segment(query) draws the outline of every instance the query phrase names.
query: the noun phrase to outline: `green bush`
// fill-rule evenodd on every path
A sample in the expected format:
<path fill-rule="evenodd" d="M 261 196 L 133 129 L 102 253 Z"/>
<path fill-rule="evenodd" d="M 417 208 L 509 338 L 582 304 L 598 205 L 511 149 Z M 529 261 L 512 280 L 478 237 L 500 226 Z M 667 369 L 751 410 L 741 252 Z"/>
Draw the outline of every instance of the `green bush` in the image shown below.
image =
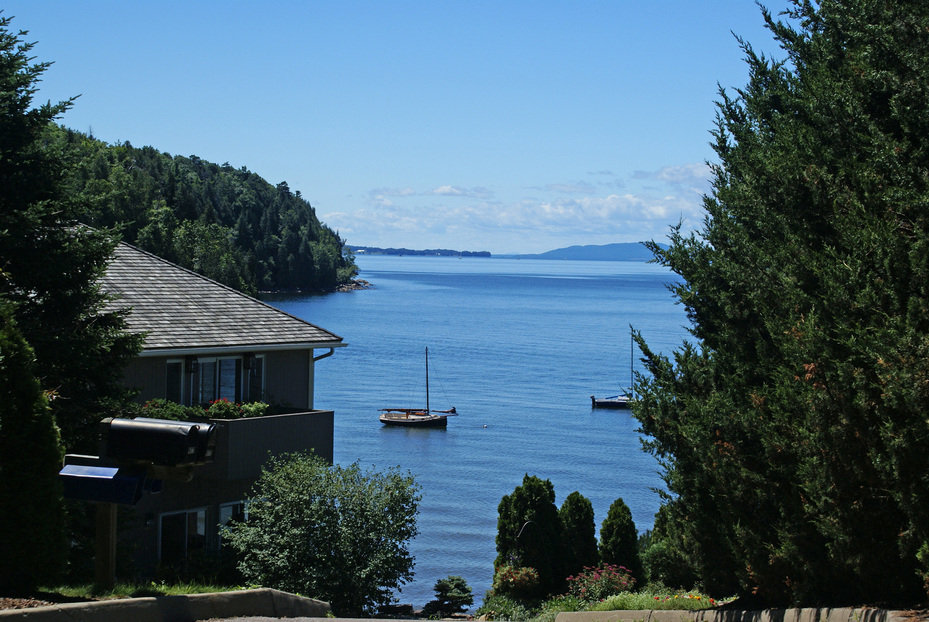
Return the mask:
<path fill-rule="evenodd" d="M 713 598 L 696 592 L 672 593 L 644 591 L 635 593 L 631 592 L 626 592 L 609 597 L 603 601 L 591 605 L 589 611 L 596 611 L 632 610 L 636 611 L 657 609 L 662 610 L 699 610 L 717 607 L 727 601 L 718 601 Z"/>
<path fill-rule="evenodd" d="M 207 416 L 214 419 L 233 419 L 263 416 L 269 408 L 268 404 L 261 402 L 244 403 L 236 402 L 232 402 L 225 398 L 221 398 L 210 403 L 206 410 Z"/>
<path fill-rule="evenodd" d="M 497 556 L 494 567 L 510 566 L 535 568 L 539 577 L 539 597 L 558 592 L 563 589 L 564 581 L 562 536 L 563 530 L 555 502 L 555 493 L 551 481 L 526 474 L 521 485 L 516 487 L 512 493 L 503 497 L 498 507 Z"/>
<path fill-rule="evenodd" d="M 238 568 L 247 582 L 317 598 L 329 602 L 337 616 L 350 617 L 369 614 L 394 601 L 393 592 L 412 577 L 413 558 L 408 549 L 409 543 L 417 533 L 416 518 L 418 512 L 419 488 L 412 476 L 393 468 L 382 472 L 362 471 L 357 463 L 347 467 L 329 466 L 319 457 L 303 454 L 291 454 L 273 458 L 263 470 L 251 493 L 248 522 L 232 522 L 222 537 L 239 556 Z"/>
<path fill-rule="evenodd" d="M 558 613 L 567 612 L 581 611 L 586 609 L 587 603 L 572 595 L 568 594 L 552 598 L 542 603 L 539 610 L 533 618 L 533 622 L 553 622 Z"/>
<path fill-rule="evenodd" d="M 164 399 L 159 398 L 150 400 L 140 405 L 135 405 L 135 408 L 125 414 L 130 417 L 141 417 L 179 421 L 201 420 L 205 418 L 205 413 L 204 409 L 197 407 L 186 406 Z"/>
<path fill-rule="evenodd" d="M 267 403 L 261 402 L 251 402 L 249 403 L 244 403 L 240 404 L 241 416 L 244 418 L 258 417 L 263 416 L 268 412 L 269 406 Z"/>
<path fill-rule="evenodd" d="M 436 598 L 425 605 L 423 612 L 428 618 L 436 615 L 445 616 L 463 612 L 473 604 L 473 596 L 471 588 L 461 576 L 451 575 L 446 578 L 438 580 L 434 586 Z"/>
<path fill-rule="evenodd" d="M 491 591 L 487 594 L 483 603 L 476 613 L 479 616 L 487 620 L 502 620 L 518 622 L 524 622 L 530 620 L 533 616 L 532 611 L 525 606 L 522 602 L 508 596 Z"/>
<path fill-rule="evenodd" d="M 678 589 L 687 589 L 697 584 L 697 577 L 680 550 L 669 542 L 664 540 L 652 540 L 642 555 L 643 566 L 649 582 L 657 582 Z"/>
<path fill-rule="evenodd" d="M 62 567 L 66 556 L 64 507 L 58 475 L 62 458 L 59 433 L 49 408 L 48 400 L 33 372 L 34 353 L 20 333 L 12 317 L 11 306 L 0 299 L 0 509 L 0 594 L 13 594 L 31 591 L 38 583 L 53 579 Z"/>
<path fill-rule="evenodd" d="M 130 417 L 142 417 L 181 421 L 193 421 L 209 419 L 233 419 L 264 416 L 268 411 L 269 405 L 262 402 L 240 403 L 223 398 L 213 401 L 205 408 L 198 406 L 186 406 L 167 400 L 159 398 L 153 399 L 129 409 L 125 414 Z"/>
<path fill-rule="evenodd" d="M 531 567 L 516 567 L 508 565 L 504 565 L 497 568 L 494 574 L 492 588 L 495 594 L 504 595 L 523 600 L 538 598 L 540 580 L 538 571 Z"/>
<path fill-rule="evenodd" d="M 643 584 L 643 570 L 638 548 L 638 538 L 636 528 L 631 515 L 631 511 L 620 497 L 611 504 L 606 518 L 601 525 L 599 550 L 602 563 L 620 565 L 628 569 L 637 583 Z"/>
<path fill-rule="evenodd" d="M 591 501 L 576 491 L 568 495 L 559 510 L 559 517 L 562 523 L 564 552 L 563 570 L 564 574 L 575 574 L 585 567 L 596 565 L 599 561 L 595 529 L 595 519 L 593 507 Z"/>

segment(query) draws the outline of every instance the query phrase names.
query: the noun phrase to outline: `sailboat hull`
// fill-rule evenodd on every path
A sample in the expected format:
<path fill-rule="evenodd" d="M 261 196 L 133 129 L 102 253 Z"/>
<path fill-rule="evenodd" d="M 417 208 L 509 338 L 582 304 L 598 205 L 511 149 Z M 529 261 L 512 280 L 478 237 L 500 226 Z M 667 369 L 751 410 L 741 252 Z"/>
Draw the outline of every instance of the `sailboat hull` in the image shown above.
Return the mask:
<path fill-rule="evenodd" d="M 411 411 L 400 410 L 383 412 L 378 419 L 385 425 L 393 426 L 416 427 L 447 427 L 447 414 L 428 413 L 424 411 Z"/>
<path fill-rule="evenodd" d="M 629 409 L 631 405 L 631 398 L 627 395 L 619 395 L 599 398 L 591 395 L 592 408 Z"/>
<path fill-rule="evenodd" d="M 389 408 L 381 409 L 379 419 L 384 425 L 394 426 L 440 428 L 447 427 L 447 417 L 457 415 L 454 407 L 447 410 L 431 410 L 429 403 L 429 368 L 428 347 L 425 352 L 426 409 L 412 408 Z"/>

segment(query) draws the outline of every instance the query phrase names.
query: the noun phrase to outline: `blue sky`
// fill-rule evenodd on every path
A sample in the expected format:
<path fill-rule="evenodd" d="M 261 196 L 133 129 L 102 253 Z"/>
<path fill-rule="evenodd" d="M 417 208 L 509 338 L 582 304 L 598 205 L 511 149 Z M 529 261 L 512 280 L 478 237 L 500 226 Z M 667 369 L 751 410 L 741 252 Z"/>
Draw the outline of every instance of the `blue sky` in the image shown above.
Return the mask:
<path fill-rule="evenodd" d="M 60 122 L 109 142 L 124 142 L 250 169 L 275 184 L 283 180 L 309 200 L 321 219 L 354 245 L 485 250 L 496 253 L 540 252 L 563 246 L 664 239 L 670 226 L 682 220 L 689 229 L 702 224 L 701 195 L 708 190 L 706 162 L 715 156 L 709 146 L 717 86 L 742 87 L 748 74 L 733 31 L 770 55 L 781 57 L 752 0 L 563 1 L 312 1 L 162 0 L 158 2 L 6 0 L 0 6 L 18 29 L 28 30 L 37 60 L 55 62 L 45 75 L 36 102 L 81 96 Z M 764 3 L 777 14 L 788 2 L 779 0 Z"/>

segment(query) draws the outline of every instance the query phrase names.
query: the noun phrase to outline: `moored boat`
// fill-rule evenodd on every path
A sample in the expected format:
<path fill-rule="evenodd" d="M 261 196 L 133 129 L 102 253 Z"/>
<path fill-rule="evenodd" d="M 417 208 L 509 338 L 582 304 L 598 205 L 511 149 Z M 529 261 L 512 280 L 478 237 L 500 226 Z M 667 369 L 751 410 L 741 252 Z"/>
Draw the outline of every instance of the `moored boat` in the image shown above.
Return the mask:
<path fill-rule="evenodd" d="M 632 397 L 629 393 L 612 396 L 598 398 L 592 395 L 591 397 L 592 403 L 592 408 L 610 408 L 617 409 L 630 408 Z"/>
<path fill-rule="evenodd" d="M 408 408 L 386 408 L 380 410 L 379 421 L 385 425 L 415 427 L 447 427 L 447 417 L 458 415 L 454 407 L 447 410 L 430 410 L 428 347 L 425 351 L 426 371 L 426 409 Z"/>
<path fill-rule="evenodd" d="M 602 408 L 621 409 L 630 408 L 634 396 L 631 388 L 627 391 L 614 396 L 596 398 L 593 394 L 590 397 L 592 404 L 592 408 Z M 633 356 L 634 341 L 632 337 L 632 330 L 630 326 L 630 387 L 633 386 L 634 375 L 633 368 L 634 357 Z"/>
<path fill-rule="evenodd" d="M 447 418 L 448 416 L 457 414 L 454 408 L 443 411 L 429 411 L 414 409 L 393 408 L 391 409 L 382 409 L 379 419 L 383 424 L 387 425 L 417 427 L 447 427 Z"/>

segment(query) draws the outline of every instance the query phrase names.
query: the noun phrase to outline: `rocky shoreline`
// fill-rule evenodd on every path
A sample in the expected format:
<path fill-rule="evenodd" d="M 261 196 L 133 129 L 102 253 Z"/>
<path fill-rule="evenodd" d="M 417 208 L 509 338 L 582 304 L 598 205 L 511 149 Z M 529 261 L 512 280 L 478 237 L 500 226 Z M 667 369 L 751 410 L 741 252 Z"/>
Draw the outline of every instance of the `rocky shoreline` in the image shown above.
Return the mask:
<path fill-rule="evenodd" d="M 345 292 L 368 289 L 373 287 L 373 284 L 363 279 L 354 279 L 348 283 L 344 284 L 338 286 L 335 291 L 340 292 Z"/>

